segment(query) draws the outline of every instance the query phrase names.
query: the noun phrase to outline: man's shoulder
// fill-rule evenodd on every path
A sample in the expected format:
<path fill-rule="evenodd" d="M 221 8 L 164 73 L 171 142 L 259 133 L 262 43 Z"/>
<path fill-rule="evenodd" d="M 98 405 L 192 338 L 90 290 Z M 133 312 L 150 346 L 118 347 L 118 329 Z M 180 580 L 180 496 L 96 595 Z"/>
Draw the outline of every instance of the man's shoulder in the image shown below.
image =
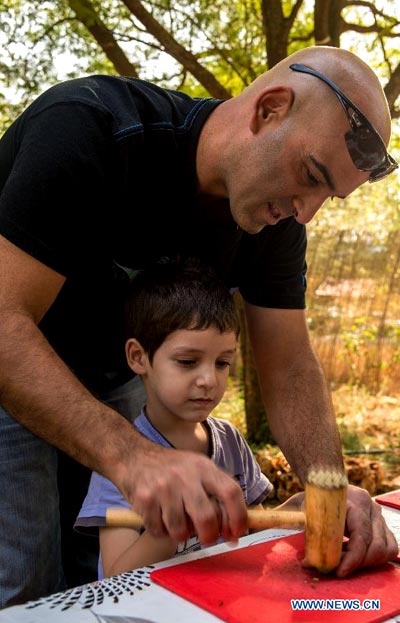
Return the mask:
<path fill-rule="evenodd" d="M 28 108 L 32 114 L 39 112 L 55 105 L 81 104 L 104 113 L 117 120 L 117 125 L 122 128 L 129 127 L 136 121 L 144 125 L 160 126 L 166 123 L 172 126 L 181 127 L 190 111 L 197 108 L 204 100 L 193 98 L 184 93 L 164 88 L 155 84 L 139 79 L 119 76 L 101 75 L 93 75 L 65 81 L 52 86 L 38 97 L 36 101 Z"/>
<path fill-rule="evenodd" d="M 149 106 L 155 98 L 151 96 L 154 91 L 153 85 L 129 78 L 105 75 L 94 75 L 63 81 L 52 86 L 42 93 L 27 109 L 32 115 L 55 105 L 70 105 L 82 104 L 94 109 L 114 115 L 118 115 L 122 109 L 127 109 L 132 113 L 137 108 L 135 102 L 146 95 Z"/>

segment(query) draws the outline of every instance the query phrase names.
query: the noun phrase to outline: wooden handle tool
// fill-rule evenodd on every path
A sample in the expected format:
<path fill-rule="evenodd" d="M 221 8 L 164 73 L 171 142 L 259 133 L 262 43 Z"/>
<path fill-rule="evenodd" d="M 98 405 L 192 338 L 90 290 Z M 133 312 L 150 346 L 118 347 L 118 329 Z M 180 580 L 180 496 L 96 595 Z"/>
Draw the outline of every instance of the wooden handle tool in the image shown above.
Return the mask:
<path fill-rule="evenodd" d="M 305 514 L 300 511 L 273 511 L 248 509 L 247 513 L 248 517 L 248 528 L 251 530 L 259 530 L 273 528 L 302 529 L 305 525 Z M 106 526 L 120 527 L 139 528 L 143 527 L 143 518 L 130 508 L 114 507 L 108 507 L 106 513 Z"/>

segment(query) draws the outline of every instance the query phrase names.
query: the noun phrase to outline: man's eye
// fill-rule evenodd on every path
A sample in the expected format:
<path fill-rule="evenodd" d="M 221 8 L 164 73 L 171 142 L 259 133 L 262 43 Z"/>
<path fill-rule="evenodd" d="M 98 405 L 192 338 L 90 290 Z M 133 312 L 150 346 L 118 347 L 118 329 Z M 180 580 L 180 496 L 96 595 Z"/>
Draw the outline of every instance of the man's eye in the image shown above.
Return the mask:
<path fill-rule="evenodd" d="M 317 186 L 319 183 L 319 181 L 308 168 L 307 171 L 307 177 L 308 183 L 312 186 Z"/>

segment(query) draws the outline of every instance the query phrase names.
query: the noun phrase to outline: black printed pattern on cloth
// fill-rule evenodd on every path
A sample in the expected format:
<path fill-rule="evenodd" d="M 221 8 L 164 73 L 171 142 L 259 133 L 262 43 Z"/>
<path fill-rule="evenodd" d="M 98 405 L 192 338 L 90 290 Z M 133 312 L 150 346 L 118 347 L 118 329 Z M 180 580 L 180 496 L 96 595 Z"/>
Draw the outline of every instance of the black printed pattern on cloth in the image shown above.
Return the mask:
<path fill-rule="evenodd" d="M 77 606 L 83 609 L 89 609 L 96 605 L 101 605 L 107 600 L 111 599 L 114 603 L 118 603 L 121 597 L 127 595 L 133 596 L 136 591 L 141 591 L 151 586 L 150 573 L 154 567 L 150 566 L 145 568 L 123 573 L 117 576 L 105 579 L 100 582 L 95 582 L 70 589 L 66 591 L 45 597 L 33 602 L 29 602 L 25 608 L 30 609 L 45 606 L 48 608 L 60 608 L 62 611 Z"/>

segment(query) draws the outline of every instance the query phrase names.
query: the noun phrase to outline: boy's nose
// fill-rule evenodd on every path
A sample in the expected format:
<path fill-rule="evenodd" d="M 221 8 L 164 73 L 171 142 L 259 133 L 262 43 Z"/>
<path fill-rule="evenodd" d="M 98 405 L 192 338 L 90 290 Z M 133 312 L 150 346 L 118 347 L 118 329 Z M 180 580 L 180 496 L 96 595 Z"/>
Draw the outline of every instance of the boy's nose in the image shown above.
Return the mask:
<path fill-rule="evenodd" d="M 206 387 L 209 388 L 215 386 L 216 382 L 216 377 L 215 370 L 213 369 L 208 369 L 203 371 L 199 374 L 197 378 L 197 382 L 198 386 L 202 387 Z"/>

